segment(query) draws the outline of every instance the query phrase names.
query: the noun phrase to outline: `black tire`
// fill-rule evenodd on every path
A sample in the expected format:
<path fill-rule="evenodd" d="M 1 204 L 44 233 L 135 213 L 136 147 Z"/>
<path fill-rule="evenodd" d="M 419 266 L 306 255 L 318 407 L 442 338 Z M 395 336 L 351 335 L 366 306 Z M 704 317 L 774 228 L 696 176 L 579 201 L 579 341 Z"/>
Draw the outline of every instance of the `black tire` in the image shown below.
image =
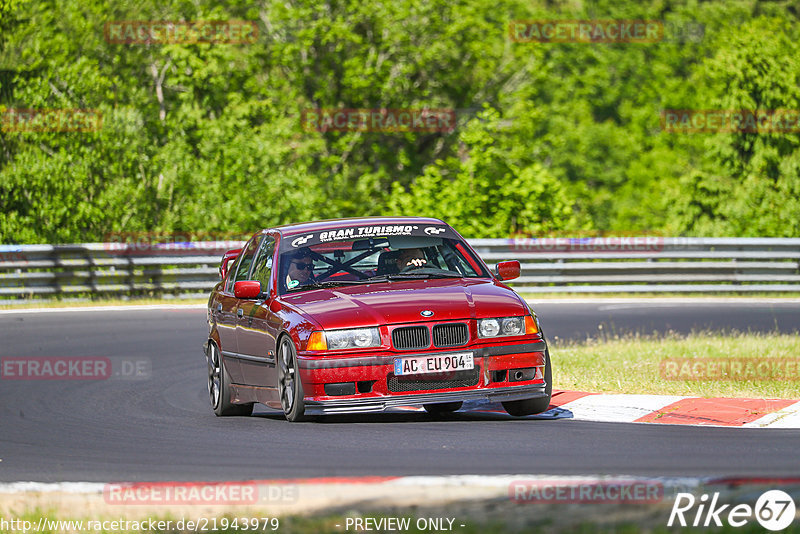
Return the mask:
<path fill-rule="evenodd" d="M 462 401 L 456 401 L 452 402 L 435 404 L 424 404 L 423 407 L 429 414 L 438 415 L 446 414 L 454 412 L 458 410 L 462 407 L 463 403 Z"/>
<path fill-rule="evenodd" d="M 280 339 L 277 357 L 278 375 L 278 390 L 280 394 L 281 403 L 286 419 L 290 422 L 299 422 L 309 419 L 304 414 L 304 393 L 298 367 L 295 347 L 289 336 L 284 336 Z"/>
<path fill-rule="evenodd" d="M 544 378 L 546 385 L 545 391 L 547 396 L 538 398 L 504 402 L 501 404 L 508 414 L 519 417 L 541 413 L 548 409 L 552 395 L 552 375 L 550 357 L 548 348 L 545 352 L 546 361 Z"/>
<path fill-rule="evenodd" d="M 231 391 L 230 390 L 230 378 L 225 368 L 225 362 L 220 356 L 219 350 L 214 342 L 209 342 L 206 356 L 208 367 L 208 387 L 209 397 L 214 413 L 218 416 L 248 416 L 252 414 L 254 403 L 242 404 L 234 404 L 230 402 Z"/>

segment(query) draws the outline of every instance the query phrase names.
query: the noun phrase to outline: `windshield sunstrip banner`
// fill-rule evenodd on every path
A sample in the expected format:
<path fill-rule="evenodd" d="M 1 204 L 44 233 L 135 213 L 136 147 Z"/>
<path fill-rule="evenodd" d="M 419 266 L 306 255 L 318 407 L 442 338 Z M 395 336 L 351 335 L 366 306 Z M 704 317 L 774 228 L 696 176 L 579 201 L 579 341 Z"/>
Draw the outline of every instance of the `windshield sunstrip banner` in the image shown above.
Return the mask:
<path fill-rule="evenodd" d="M 399 236 L 424 237 L 434 237 L 452 239 L 458 239 L 458 235 L 448 226 L 441 224 L 411 224 L 407 225 L 399 224 L 388 224 L 386 225 L 374 225 L 350 226 L 306 233 L 300 235 L 287 237 L 282 240 L 281 251 L 287 251 L 337 241 L 348 241 L 360 239 Z"/>

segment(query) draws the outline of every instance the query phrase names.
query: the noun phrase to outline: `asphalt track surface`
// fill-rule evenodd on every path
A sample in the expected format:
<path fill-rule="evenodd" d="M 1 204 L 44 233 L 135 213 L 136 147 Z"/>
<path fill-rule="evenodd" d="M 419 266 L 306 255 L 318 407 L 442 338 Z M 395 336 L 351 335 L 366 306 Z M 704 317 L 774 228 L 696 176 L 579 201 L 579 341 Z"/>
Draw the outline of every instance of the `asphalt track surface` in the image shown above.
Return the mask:
<path fill-rule="evenodd" d="M 0 314 L 0 357 L 91 356 L 109 357 L 116 373 L 124 361 L 145 361 L 150 367 L 150 377 L 133 381 L 120 376 L 90 381 L 0 380 L 0 481 L 98 481 L 219 480 L 378 475 L 523 474 L 622 474 L 645 476 L 800 476 L 800 430 L 721 428 L 588 422 L 571 420 L 510 419 L 483 413 L 461 413 L 444 420 L 413 412 L 325 417 L 320 422 L 289 424 L 281 414 L 261 406 L 252 417 L 216 418 L 207 404 L 206 365 L 200 347 L 206 333 L 204 309 Z M 749 303 L 669 304 L 656 302 L 571 304 L 544 302 L 534 303 L 550 339 L 582 339 L 602 331 L 615 333 L 708 330 L 777 331 L 794 333 L 800 324 L 800 304 Z"/>

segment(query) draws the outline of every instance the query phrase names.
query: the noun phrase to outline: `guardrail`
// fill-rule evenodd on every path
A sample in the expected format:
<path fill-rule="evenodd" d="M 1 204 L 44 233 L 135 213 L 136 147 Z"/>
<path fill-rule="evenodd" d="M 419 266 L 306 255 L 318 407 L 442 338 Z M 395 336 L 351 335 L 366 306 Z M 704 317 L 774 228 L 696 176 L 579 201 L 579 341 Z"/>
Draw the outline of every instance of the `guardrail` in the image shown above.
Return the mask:
<path fill-rule="evenodd" d="M 522 276 L 509 284 L 528 293 L 566 292 L 577 293 L 640 292 L 775 292 L 800 291 L 800 238 L 662 238 L 658 237 L 606 238 L 585 238 L 495 239 L 474 239 L 468 241 L 489 265 L 508 258 L 521 260 Z M 236 241 L 206 241 L 152 245 L 142 249 L 123 243 L 103 243 L 56 245 L 0 245 L 0 298 L 15 299 L 48 296 L 77 296 L 94 294 L 194 298 L 206 296 L 218 279 L 218 265 L 224 251 L 242 245 Z"/>
<path fill-rule="evenodd" d="M 522 276 L 513 283 L 524 288 L 526 292 L 564 292 L 587 293 L 631 292 L 774 292 L 800 291 L 800 238 L 665 238 L 659 237 L 591 238 L 489 239 L 470 240 L 471 244 L 488 264 L 509 258 L 521 260 Z"/>

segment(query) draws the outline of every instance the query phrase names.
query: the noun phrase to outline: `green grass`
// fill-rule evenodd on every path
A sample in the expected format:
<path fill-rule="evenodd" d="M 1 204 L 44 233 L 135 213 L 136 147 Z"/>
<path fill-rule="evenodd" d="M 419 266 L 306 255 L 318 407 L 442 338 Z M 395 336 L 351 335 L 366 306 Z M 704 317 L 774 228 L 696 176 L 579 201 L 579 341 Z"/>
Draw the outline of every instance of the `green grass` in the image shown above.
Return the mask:
<path fill-rule="evenodd" d="M 669 359 L 703 360 L 711 358 L 737 359 L 757 363 L 764 359 L 800 359 L 800 335 L 734 333 L 727 335 L 709 332 L 685 336 L 671 335 L 664 337 L 636 336 L 611 337 L 604 339 L 592 340 L 579 344 L 551 343 L 554 388 L 559 389 L 598 392 L 678 395 L 706 397 L 773 398 L 800 399 L 800 369 L 782 379 L 733 379 L 669 380 L 662 376 L 661 361 Z"/>

